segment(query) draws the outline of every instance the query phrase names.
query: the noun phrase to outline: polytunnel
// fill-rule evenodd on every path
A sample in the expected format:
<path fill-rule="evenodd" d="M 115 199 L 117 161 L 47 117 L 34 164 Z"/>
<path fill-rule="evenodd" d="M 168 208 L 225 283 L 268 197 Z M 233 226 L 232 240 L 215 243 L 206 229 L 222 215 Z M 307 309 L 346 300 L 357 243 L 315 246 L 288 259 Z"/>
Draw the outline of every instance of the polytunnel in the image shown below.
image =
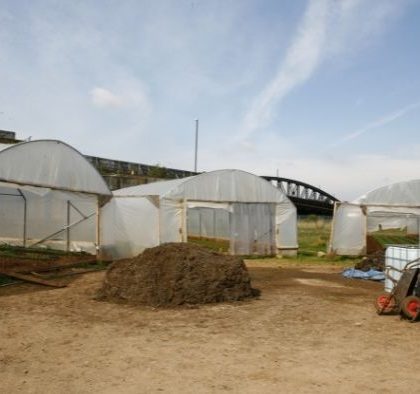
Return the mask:
<path fill-rule="evenodd" d="M 351 202 L 336 202 L 333 217 L 329 251 L 339 255 L 361 255 L 366 253 L 367 237 L 371 234 L 388 230 L 399 230 L 406 238 L 413 237 L 418 241 L 420 218 L 420 180 L 411 180 L 381 187 L 371 191 Z"/>
<path fill-rule="evenodd" d="M 297 239 L 296 208 L 282 191 L 260 177 L 240 170 L 218 170 L 191 177 L 130 187 L 114 191 L 114 198 L 102 209 L 102 234 L 104 258 L 123 258 L 135 256 L 146 248 L 169 242 L 186 242 L 191 237 L 222 240 L 228 241 L 230 254 L 252 255 L 294 254 L 298 248 Z"/>
<path fill-rule="evenodd" d="M 113 196 L 102 177 L 80 152 L 58 140 L 37 140 L 12 145 L 0 151 L 0 243 L 30 247 L 44 247 L 72 251 L 83 251 L 95 254 L 100 247 L 99 227 L 100 221 L 100 207 Z"/>

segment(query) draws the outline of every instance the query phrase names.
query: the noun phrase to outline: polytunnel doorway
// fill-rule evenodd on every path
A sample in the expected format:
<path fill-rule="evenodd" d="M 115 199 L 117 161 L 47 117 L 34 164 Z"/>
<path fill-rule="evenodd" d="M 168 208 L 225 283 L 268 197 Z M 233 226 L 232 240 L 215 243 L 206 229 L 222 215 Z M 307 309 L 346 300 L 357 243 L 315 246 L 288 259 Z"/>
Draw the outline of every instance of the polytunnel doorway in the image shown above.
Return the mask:
<path fill-rule="evenodd" d="M 419 235 L 420 217 L 417 215 L 412 213 L 398 212 L 372 212 L 367 215 L 367 226 L 366 253 L 369 254 L 374 253 L 379 250 L 383 250 L 385 247 L 393 245 L 406 246 L 416 246 L 420 244 Z"/>
<path fill-rule="evenodd" d="M 235 255 L 273 255 L 276 253 L 275 224 L 275 204 L 265 203 L 233 203 L 229 204 L 220 204 L 224 207 L 217 207 L 200 206 L 193 205 L 187 209 L 187 230 L 188 240 L 192 242 L 196 242 L 210 247 L 221 252 L 228 252 Z"/>
<path fill-rule="evenodd" d="M 217 251 L 226 253 L 230 251 L 230 234 L 231 208 L 226 204 L 226 206 L 220 207 L 213 207 L 197 206 L 193 205 L 187 208 L 187 240 L 190 242 L 201 244 Z"/>
<path fill-rule="evenodd" d="M 247 255 L 272 255 L 276 254 L 275 226 L 275 204 L 265 203 L 232 203 L 233 209 L 231 224 L 231 230 L 230 249 L 232 254 Z"/>

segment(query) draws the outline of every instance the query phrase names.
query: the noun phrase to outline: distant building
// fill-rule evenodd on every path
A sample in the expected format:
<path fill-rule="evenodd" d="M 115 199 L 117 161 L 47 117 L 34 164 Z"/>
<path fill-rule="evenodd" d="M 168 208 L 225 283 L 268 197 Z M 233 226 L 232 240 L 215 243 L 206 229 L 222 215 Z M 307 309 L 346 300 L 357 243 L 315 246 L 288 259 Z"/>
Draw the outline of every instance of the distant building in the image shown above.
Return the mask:
<path fill-rule="evenodd" d="M 16 133 L 12 131 L 2 130 L 0 130 L 0 143 L 9 144 L 11 144 L 19 142 L 20 141 L 16 140 Z"/>

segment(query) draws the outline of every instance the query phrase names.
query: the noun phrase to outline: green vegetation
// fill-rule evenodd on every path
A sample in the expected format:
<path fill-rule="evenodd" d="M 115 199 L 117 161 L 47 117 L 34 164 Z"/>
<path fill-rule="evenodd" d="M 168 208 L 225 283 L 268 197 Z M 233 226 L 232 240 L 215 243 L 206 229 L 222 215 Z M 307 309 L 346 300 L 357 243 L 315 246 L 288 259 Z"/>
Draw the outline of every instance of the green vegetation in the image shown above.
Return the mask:
<path fill-rule="evenodd" d="M 319 252 L 323 252 L 326 253 L 330 236 L 331 222 L 327 219 L 319 218 L 315 215 L 311 215 L 306 218 L 298 220 L 298 232 L 299 250 L 300 254 L 307 256 L 315 255 Z"/>
<path fill-rule="evenodd" d="M 315 215 L 310 215 L 306 217 L 298 219 L 298 236 L 299 248 L 297 256 L 291 257 L 283 257 L 290 261 L 294 261 L 298 263 L 303 263 L 307 262 L 314 263 L 324 263 L 351 266 L 355 264 L 359 259 L 346 256 L 334 256 L 326 255 L 330 237 L 331 225 L 331 219 L 317 216 Z"/>
<path fill-rule="evenodd" d="M 42 279 L 55 279 L 76 274 L 83 273 L 83 271 L 97 271 L 105 269 L 112 263 L 108 261 L 94 260 L 96 261 L 82 262 L 76 262 L 73 264 L 54 267 L 50 267 L 46 269 L 34 270 L 42 275 Z M 0 273 L 0 287 L 9 285 L 14 284 L 21 283 L 22 281 L 8 276 L 5 274 Z"/>
<path fill-rule="evenodd" d="M 230 243 L 229 240 L 215 239 L 204 238 L 196 237 L 188 237 L 188 242 L 196 244 L 217 252 L 226 253 L 229 251 L 229 247 Z"/>
<path fill-rule="evenodd" d="M 360 259 L 344 256 L 330 256 L 326 255 L 330 235 L 331 225 L 331 219 L 319 217 L 315 215 L 309 215 L 309 216 L 298 220 L 298 234 L 299 250 L 297 256 L 290 257 L 284 256 L 283 258 L 290 262 L 303 263 L 307 262 L 317 264 L 325 263 L 352 266 Z M 229 249 L 229 240 L 215 240 L 206 238 L 190 237 L 188 241 L 208 248 L 215 251 L 227 253 Z M 257 259 L 262 258 L 262 256 L 243 256 L 248 259 Z"/>
<path fill-rule="evenodd" d="M 44 274 L 44 278 L 52 278 L 61 276 L 60 271 L 71 269 L 80 270 L 101 270 L 106 268 L 110 262 L 95 260 L 95 257 L 84 252 L 69 252 L 47 248 L 25 248 L 21 246 L 15 246 L 4 244 L 0 244 L 0 267 L 6 267 L 8 261 L 15 262 L 26 262 L 31 260 L 38 262 L 40 267 L 46 267 L 49 274 Z M 4 274 L 0 273 L 0 286 L 4 286 L 15 283 L 19 283 L 22 281 L 10 277 Z M 62 260 L 68 263 L 61 263 Z M 57 267 L 50 267 L 53 265 Z M 35 266 L 38 266 L 36 262 Z"/>
<path fill-rule="evenodd" d="M 402 230 L 398 229 L 389 229 L 387 230 L 382 230 L 374 232 L 370 234 L 378 243 L 384 247 L 388 245 L 419 245 L 419 240 L 417 235 L 408 235 L 405 229 Z"/>
<path fill-rule="evenodd" d="M 0 257 L 17 258 L 32 260 L 52 260 L 56 259 L 61 256 L 80 256 L 84 255 L 88 256 L 88 254 L 84 252 L 69 252 L 47 248 L 26 248 L 21 246 L 17 246 L 5 244 L 1 244 L 0 247 Z"/>
<path fill-rule="evenodd" d="M 167 169 L 159 164 L 155 164 L 157 165 L 150 167 L 147 173 L 147 176 L 154 178 L 164 179 L 168 178 Z"/>

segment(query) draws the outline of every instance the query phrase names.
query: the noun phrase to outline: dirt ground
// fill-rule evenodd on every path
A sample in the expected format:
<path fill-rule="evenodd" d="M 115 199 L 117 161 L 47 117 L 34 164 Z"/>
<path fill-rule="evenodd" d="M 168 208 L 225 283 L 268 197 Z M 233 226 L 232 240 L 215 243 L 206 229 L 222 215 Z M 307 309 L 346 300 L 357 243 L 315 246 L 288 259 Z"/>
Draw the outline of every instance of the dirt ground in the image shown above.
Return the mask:
<path fill-rule="evenodd" d="M 102 280 L 104 272 L 92 273 L 76 278 L 68 288 L 50 290 L 33 284 L 0 288 L 0 391 L 6 393 L 216 393 L 222 392 L 245 393 L 296 393 L 417 392 L 420 385 L 420 353 L 419 349 L 420 323 L 411 324 L 394 316 L 377 316 L 371 303 L 383 284 L 345 279 L 339 275 L 340 268 L 332 266 L 293 265 L 282 260 L 255 260 L 247 262 L 252 279 L 252 285 L 262 291 L 261 299 L 234 303 L 212 304 L 195 308 L 157 309 L 99 302 L 92 299 Z"/>

